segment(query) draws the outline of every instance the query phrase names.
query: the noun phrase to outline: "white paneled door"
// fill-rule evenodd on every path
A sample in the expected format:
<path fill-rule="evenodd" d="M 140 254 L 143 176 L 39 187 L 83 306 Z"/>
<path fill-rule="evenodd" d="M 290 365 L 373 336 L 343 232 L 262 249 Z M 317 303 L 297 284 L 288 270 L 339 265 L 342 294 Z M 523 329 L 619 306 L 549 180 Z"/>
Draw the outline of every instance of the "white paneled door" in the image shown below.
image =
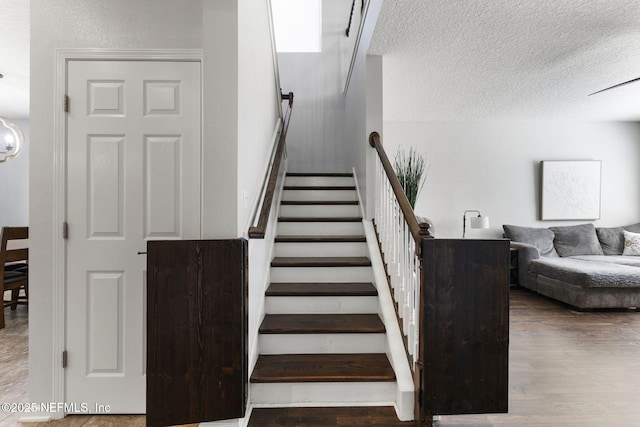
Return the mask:
<path fill-rule="evenodd" d="M 67 115 L 68 203 L 67 215 L 69 228 L 67 249 L 66 330 L 66 399 L 68 412 L 109 413 L 145 413 L 146 323 L 146 255 L 146 240 L 200 239 L 201 173 L 201 93 L 200 62 L 68 61 L 67 84 L 70 108 Z"/>

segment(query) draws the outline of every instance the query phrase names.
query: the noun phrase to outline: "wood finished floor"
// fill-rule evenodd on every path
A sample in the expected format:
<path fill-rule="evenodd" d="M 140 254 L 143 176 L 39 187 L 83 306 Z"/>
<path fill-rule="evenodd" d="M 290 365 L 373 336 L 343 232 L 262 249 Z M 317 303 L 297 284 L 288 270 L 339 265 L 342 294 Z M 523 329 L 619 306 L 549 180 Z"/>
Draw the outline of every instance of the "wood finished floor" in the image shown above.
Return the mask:
<path fill-rule="evenodd" d="M 498 414 L 443 417 L 436 425 L 445 426 L 502 426 L 623 427 L 640 425 L 640 312 L 608 312 L 580 313 L 521 289 L 514 289 L 511 294 L 510 373 L 510 413 Z M 27 307 L 18 307 L 17 313 L 6 310 L 7 326 L 0 334 L 0 402 L 28 402 L 27 387 Z M 360 409 L 349 414 L 333 413 L 325 419 L 319 410 L 308 411 L 306 420 L 299 410 L 276 412 L 257 412 L 250 422 L 249 427 L 270 427 L 360 425 L 392 426 L 401 425 L 392 420 L 376 417 L 376 412 L 367 412 L 366 417 Z M 18 414 L 0 413 L 0 426 L 45 427 L 145 426 L 145 416 L 73 416 L 51 423 L 17 424 Z"/>

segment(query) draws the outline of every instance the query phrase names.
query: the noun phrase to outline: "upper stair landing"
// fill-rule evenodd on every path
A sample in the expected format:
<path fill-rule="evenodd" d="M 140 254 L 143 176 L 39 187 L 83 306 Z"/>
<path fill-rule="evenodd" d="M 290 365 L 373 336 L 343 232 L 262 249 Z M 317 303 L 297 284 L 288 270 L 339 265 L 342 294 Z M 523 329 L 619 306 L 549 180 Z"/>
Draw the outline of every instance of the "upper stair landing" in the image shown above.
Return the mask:
<path fill-rule="evenodd" d="M 327 173 L 313 173 L 309 174 L 299 173 L 287 173 L 286 182 L 286 186 L 354 186 L 354 181 L 352 173 L 339 173 L 335 174 Z"/>

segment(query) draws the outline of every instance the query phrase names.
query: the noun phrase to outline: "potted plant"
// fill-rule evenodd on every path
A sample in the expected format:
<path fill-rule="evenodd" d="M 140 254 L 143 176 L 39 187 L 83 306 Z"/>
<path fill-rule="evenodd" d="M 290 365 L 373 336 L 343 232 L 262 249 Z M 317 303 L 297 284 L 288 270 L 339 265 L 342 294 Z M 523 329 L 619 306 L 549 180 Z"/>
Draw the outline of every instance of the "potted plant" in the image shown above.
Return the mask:
<path fill-rule="evenodd" d="M 417 198 L 424 184 L 430 166 L 427 167 L 423 156 L 414 147 L 410 147 L 407 153 L 403 147 L 399 147 L 395 157 L 394 165 L 394 169 L 397 176 L 411 206 L 414 210 Z"/>
<path fill-rule="evenodd" d="M 403 147 L 399 147 L 395 157 L 394 166 L 395 172 L 406 195 L 412 209 L 415 209 L 415 205 L 417 198 L 423 187 L 431 165 L 427 166 L 423 155 L 418 152 L 415 147 L 410 147 L 407 153 Z M 435 233 L 435 228 L 431 220 L 425 217 L 415 216 L 419 223 L 428 223 L 429 233 L 433 237 Z"/>

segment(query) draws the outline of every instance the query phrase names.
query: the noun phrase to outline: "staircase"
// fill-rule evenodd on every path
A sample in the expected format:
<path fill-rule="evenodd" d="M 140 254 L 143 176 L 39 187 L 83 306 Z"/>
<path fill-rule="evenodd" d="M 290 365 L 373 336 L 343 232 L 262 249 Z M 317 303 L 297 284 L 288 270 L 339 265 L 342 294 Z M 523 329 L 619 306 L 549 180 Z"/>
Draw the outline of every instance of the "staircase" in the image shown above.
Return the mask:
<path fill-rule="evenodd" d="M 288 173 L 285 180 L 270 275 L 271 281 L 265 296 L 265 317 L 260 327 L 258 340 L 259 356 L 251 377 L 251 401 L 254 407 L 315 406 L 398 406 L 396 375 L 388 357 L 389 347 L 386 328 L 379 314 L 381 310 L 355 186 L 352 174 L 298 174 Z"/>

